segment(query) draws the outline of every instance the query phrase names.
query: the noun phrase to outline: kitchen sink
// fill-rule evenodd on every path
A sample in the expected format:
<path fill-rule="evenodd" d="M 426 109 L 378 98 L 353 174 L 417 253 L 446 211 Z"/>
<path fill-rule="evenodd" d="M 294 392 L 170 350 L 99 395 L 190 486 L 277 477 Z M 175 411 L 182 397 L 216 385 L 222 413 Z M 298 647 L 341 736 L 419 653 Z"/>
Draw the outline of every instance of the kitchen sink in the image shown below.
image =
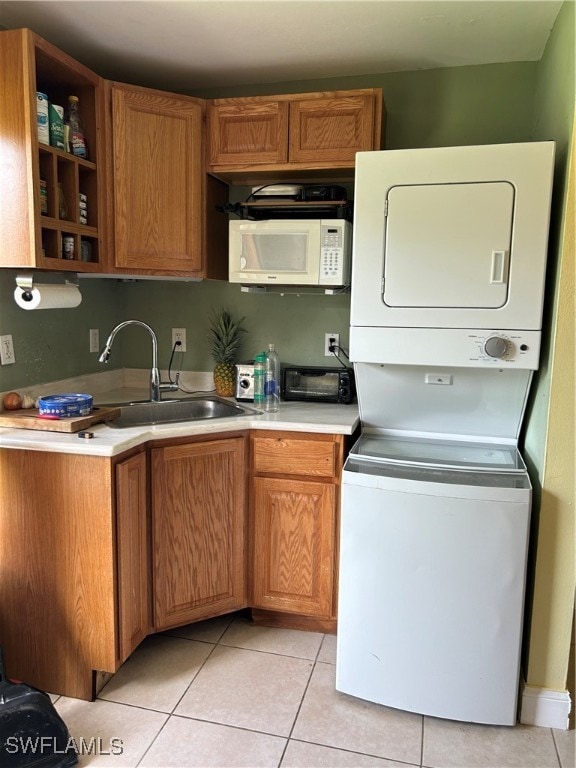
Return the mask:
<path fill-rule="evenodd" d="M 110 428 L 122 428 L 174 423 L 250 415 L 257 415 L 258 411 L 238 405 L 216 397 L 177 400 L 168 400 L 157 402 L 150 401 L 129 403 L 112 404 L 120 409 L 120 415 L 116 418 L 107 422 Z"/>

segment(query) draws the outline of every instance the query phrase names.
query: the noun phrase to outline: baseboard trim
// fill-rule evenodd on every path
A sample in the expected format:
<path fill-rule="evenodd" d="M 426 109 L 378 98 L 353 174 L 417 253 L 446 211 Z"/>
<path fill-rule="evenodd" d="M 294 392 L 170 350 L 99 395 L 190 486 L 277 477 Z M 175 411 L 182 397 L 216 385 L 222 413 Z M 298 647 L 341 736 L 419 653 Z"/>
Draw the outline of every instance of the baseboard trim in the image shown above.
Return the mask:
<path fill-rule="evenodd" d="M 520 720 L 522 724 L 553 728 L 561 730 L 569 730 L 569 717 L 572 702 L 569 691 L 562 692 L 535 687 L 524 684 L 521 695 Z"/>

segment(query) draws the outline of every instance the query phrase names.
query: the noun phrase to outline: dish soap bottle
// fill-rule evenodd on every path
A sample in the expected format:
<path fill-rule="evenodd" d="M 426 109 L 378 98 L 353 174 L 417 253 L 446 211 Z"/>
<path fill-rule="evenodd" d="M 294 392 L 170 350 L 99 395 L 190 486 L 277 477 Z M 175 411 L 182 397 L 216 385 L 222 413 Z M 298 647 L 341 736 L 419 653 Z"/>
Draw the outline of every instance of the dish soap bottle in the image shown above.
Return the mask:
<path fill-rule="evenodd" d="M 254 364 L 254 407 L 264 409 L 265 405 L 265 382 L 267 361 L 265 352 L 261 352 L 255 357 Z"/>
<path fill-rule="evenodd" d="M 266 356 L 265 396 L 265 400 L 264 407 L 266 412 L 277 412 L 279 409 L 280 393 L 280 360 L 278 354 L 276 353 L 274 344 L 269 344 Z"/>
<path fill-rule="evenodd" d="M 79 100 L 77 96 L 69 96 L 68 101 L 68 108 L 66 122 L 69 128 L 69 140 L 72 153 L 75 156 L 87 159 L 87 149 L 79 107 Z"/>

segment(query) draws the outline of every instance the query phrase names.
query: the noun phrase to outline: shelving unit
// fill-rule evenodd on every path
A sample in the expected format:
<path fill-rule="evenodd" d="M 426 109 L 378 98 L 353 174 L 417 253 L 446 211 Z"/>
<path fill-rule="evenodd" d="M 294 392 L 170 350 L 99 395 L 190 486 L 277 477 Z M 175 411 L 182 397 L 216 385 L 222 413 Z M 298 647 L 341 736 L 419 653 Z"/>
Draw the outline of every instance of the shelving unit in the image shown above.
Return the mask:
<path fill-rule="evenodd" d="M 100 202 L 103 186 L 99 138 L 102 97 L 101 78 L 29 30 L 0 31 L 0 118 L 3 141 L 1 146 L 0 203 L 3 215 L 0 224 L 0 267 L 33 267 L 54 270 L 97 272 L 101 270 L 102 206 Z M 38 141 L 36 105 L 36 91 L 45 92 L 50 102 L 66 108 L 70 94 L 78 96 L 88 150 L 87 160 Z M 80 193 L 87 196 L 87 224 L 80 223 Z M 41 213 L 40 180 L 46 183 L 47 213 Z M 63 238 L 72 237 L 73 247 L 64 259 Z"/>
<path fill-rule="evenodd" d="M 273 200 L 251 201 L 236 204 L 234 212 L 238 214 L 243 218 L 252 220 L 293 218 L 310 219 L 319 218 L 352 220 L 352 202 L 344 200 L 327 200 L 299 201 L 275 199 Z"/>
<path fill-rule="evenodd" d="M 74 261 L 98 262 L 99 245 L 98 234 L 98 209 L 97 200 L 98 194 L 96 165 L 92 163 L 47 145 L 39 144 L 39 160 L 40 178 L 46 182 L 48 214 L 41 214 L 41 238 L 43 258 L 64 258 L 63 237 L 70 236 L 74 239 Z M 87 196 L 87 224 L 80 223 L 80 193 Z M 87 249 L 82 249 L 83 242 L 89 244 Z"/>

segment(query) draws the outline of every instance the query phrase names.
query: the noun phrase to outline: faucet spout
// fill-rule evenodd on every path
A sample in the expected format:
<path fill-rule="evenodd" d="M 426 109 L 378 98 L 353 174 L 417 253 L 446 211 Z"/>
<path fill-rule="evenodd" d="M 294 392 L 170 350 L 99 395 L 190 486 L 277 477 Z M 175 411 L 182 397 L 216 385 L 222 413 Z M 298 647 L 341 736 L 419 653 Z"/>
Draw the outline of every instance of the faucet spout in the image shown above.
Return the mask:
<path fill-rule="evenodd" d="M 146 329 L 151 337 L 152 343 L 152 365 L 150 373 L 150 400 L 157 402 L 161 401 L 161 395 L 162 391 L 174 391 L 178 389 L 178 384 L 170 382 L 166 383 L 161 382 L 161 378 L 158 366 L 158 343 L 156 334 L 152 327 L 143 321 L 135 320 L 126 320 L 115 326 L 109 335 L 105 345 L 99 357 L 99 362 L 107 363 L 110 357 L 112 345 L 117 334 L 122 328 L 131 325 L 137 325 Z"/>

